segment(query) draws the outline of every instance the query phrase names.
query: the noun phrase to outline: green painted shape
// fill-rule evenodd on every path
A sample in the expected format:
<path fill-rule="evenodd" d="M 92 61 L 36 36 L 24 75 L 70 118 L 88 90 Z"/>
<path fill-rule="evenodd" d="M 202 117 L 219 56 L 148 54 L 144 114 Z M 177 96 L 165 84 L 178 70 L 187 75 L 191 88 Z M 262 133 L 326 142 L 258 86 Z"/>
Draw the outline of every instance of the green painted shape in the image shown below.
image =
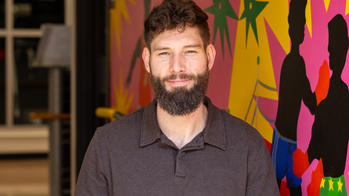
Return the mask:
<path fill-rule="evenodd" d="M 246 44 L 247 46 L 249 27 L 251 26 L 252 29 L 258 45 L 259 45 L 258 33 L 256 24 L 256 20 L 259 14 L 261 13 L 268 3 L 268 2 L 263 1 L 249 0 L 244 0 L 244 10 L 240 19 L 242 19 L 246 18 Z"/>
<path fill-rule="evenodd" d="M 150 10 L 150 2 L 151 4 L 150 0 L 144 0 L 144 13 L 145 19 L 144 20 L 149 16 Z"/>
<path fill-rule="evenodd" d="M 135 67 L 136 60 L 141 57 L 142 49 L 142 45 L 143 35 L 141 35 L 138 39 L 137 43 L 136 44 L 135 49 L 132 56 L 130 68 L 126 79 L 126 87 L 129 87 L 132 80 L 133 71 Z M 144 17 L 145 19 L 149 16 L 150 12 L 150 8 L 151 0 L 144 0 Z"/>
<path fill-rule="evenodd" d="M 325 181 L 324 186 L 325 187 L 320 187 L 320 196 L 347 196 L 346 185 L 344 175 L 341 176 L 337 178 L 328 177 L 324 177 L 323 180 Z M 333 183 L 332 188 L 334 188 L 330 190 L 329 180 L 332 180 Z M 340 179 L 342 186 L 342 190 L 339 190 L 339 188 L 338 183 Z"/>
<path fill-rule="evenodd" d="M 223 54 L 223 58 L 225 53 L 224 44 L 224 39 L 226 36 L 228 47 L 229 47 L 230 57 L 232 54 L 230 41 L 229 30 L 228 31 L 227 17 L 229 17 L 238 20 L 238 17 L 232 7 L 229 1 L 227 0 L 213 0 L 213 5 L 205 9 L 205 11 L 210 13 L 214 15 L 214 25 L 213 40 L 213 44 L 215 44 L 215 39 L 217 34 L 217 30 L 219 30 L 220 34 L 220 38 Z"/>

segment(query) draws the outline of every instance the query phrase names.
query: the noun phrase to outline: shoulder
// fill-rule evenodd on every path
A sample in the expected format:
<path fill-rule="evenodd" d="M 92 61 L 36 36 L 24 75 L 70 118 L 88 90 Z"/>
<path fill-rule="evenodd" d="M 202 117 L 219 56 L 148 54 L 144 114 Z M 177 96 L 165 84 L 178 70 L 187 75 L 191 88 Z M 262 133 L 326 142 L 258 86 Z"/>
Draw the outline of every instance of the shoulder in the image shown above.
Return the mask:
<path fill-rule="evenodd" d="M 124 116 L 119 119 L 109 123 L 97 128 L 96 132 L 94 136 L 98 138 L 98 140 L 102 140 L 103 143 L 108 144 L 113 143 L 113 145 L 116 145 L 115 141 L 119 141 L 117 143 L 122 144 L 124 140 L 125 141 L 128 141 L 133 140 L 138 141 L 138 140 L 140 133 L 140 128 L 142 120 L 144 108 L 142 108 L 128 115 Z"/>
<path fill-rule="evenodd" d="M 257 130 L 247 123 L 241 119 L 237 118 L 237 117 L 232 115 L 225 111 L 221 110 L 220 111 L 221 115 L 223 119 L 226 135 L 226 140 L 227 148 L 239 148 L 242 150 L 244 149 L 249 150 L 254 149 L 258 149 L 262 147 L 265 147 L 265 143 L 263 138 Z"/>

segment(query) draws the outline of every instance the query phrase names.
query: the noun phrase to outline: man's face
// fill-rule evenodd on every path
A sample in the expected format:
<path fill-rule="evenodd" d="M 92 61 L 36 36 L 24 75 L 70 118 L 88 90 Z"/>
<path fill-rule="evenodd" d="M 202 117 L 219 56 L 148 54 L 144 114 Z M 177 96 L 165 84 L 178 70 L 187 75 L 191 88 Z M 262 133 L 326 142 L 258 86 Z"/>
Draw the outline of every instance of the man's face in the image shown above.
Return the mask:
<path fill-rule="evenodd" d="M 151 44 L 151 52 L 149 49 L 145 48 L 142 55 L 147 70 L 151 75 L 151 80 L 155 93 L 157 99 L 161 107 L 166 110 L 171 114 L 176 115 L 182 115 L 192 112 L 201 102 L 207 88 L 208 72 L 212 68 L 215 55 L 214 47 L 210 45 L 205 49 L 201 38 L 198 29 L 194 27 L 186 27 L 184 31 L 178 33 L 177 29 L 165 31 L 154 38 Z M 179 108 L 175 108 L 177 104 Z M 169 104 L 170 106 L 166 108 Z"/>

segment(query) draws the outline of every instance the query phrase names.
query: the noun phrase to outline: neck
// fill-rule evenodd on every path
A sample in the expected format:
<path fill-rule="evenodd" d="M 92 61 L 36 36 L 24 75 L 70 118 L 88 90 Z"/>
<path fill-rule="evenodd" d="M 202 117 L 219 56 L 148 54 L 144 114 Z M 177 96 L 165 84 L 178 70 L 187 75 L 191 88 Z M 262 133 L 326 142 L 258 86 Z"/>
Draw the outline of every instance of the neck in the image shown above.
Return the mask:
<path fill-rule="evenodd" d="M 164 110 L 157 104 L 157 118 L 160 128 L 165 135 L 180 149 L 188 143 L 205 128 L 207 117 L 207 108 L 202 102 L 197 109 L 191 113 L 186 115 L 178 116 L 169 114 L 168 112 Z"/>

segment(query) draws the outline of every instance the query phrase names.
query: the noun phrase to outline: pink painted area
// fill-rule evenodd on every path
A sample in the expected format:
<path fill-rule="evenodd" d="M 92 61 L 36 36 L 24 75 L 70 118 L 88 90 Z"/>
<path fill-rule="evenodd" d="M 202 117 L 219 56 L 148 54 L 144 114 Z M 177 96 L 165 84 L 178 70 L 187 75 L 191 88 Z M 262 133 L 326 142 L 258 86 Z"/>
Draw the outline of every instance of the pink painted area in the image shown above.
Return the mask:
<path fill-rule="evenodd" d="M 229 53 L 229 47 L 226 40 L 226 36 L 224 39 L 224 44 L 225 53 L 223 57 L 219 31 L 218 29 L 215 41 L 215 46 L 217 53 L 214 66 L 211 70 L 210 75 L 210 79 L 207 93 L 208 97 L 210 97 L 212 102 L 219 107 L 226 110 L 228 108 L 230 84 L 231 78 L 233 59 L 235 48 L 236 33 L 237 25 L 237 20 L 227 17 L 231 48 L 232 54 Z M 210 30 L 211 36 L 211 42 L 213 39 L 214 15 L 210 13 L 206 13 L 209 17 L 208 22 Z M 205 9 L 213 5 L 213 1 L 195 1 L 201 8 Z M 238 1 L 230 1 L 233 8 L 238 16 L 238 12 L 240 4 Z"/>
<path fill-rule="evenodd" d="M 324 60 L 328 60 L 328 49 L 327 51 L 328 43 L 328 23 L 334 16 L 338 14 L 342 14 L 347 22 L 348 24 L 348 16 L 345 16 L 345 7 L 346 1 L 344 0 L 331 1 L 328 11 L 326 12 L 323 1 L 311 0 L 312 10 L 312 15 L 313 37 L 311 38 L 307 29 L 306 28 L 305 39 L 303 43 L 300 48 L 301 53 L 304 57 L 307 68 L 307 74 L 312 87 L 314 89 L 317 81 L 319 68 L 322 64 Z M 349 74 L 348 59 L 347 57 L 346 65 L 343 71 L 342 78 L 348 85 L 349 81 Z"/>
<path fill-rule="evenodd" d="M 338 14 L 342 14 L 347 22 L 348 24 L 348 16 L 345 16 L 345 7 L 346 1 L 344 0 L 331 1 L 328 11 L 326 12 L 323 1 L 311 0 L 313 35 L 311 38 L 307 28 L 305 34 L 305 39 L 303 43 L 300 48 L 301 55 L 303 56 L 306 64 L 307 75 L 313 90 L 313 92 L 318 81 L 318 71 L 324 60 L 328 61 L 328 56 L 329 56 L 327 48 L 328 46 L 328 23 L 334 16 Z M 300 149 L 304 151 L 307 150 L 310 141 L 312 125 L 314 120 L 314 116 L 310 114 L 309 110 L 302 104 L 300 114 L 298 122 L 298 133 L 297 144 Z M 348 57 L 342 75 L 342 79 L 349 85 L 349 74 Z M 303 195 L 305 195 L 307 186 L 310 180 L 306 174 L 302 178 L 303 180 L 302 187 Z M 347 155 L 346 169 L 344 175 L 347 182 L 348 180 L 349 157 Z M 312 164 L 310 169 L 314 169 L 313 164 Z M 346 184 L 347 191 L 349 187 L 347 183 Z"/>
<path fill-rule="evenodd" d="M 116 78 L 115 78 L 112 76 L 116 74 L 114 74 L 112 73 L 116 72 L 117 68 L 116 63 L 116 55 L 110 55 L 110 81 L 111 89 L 115 89 L 114 88 L 116 84 Z M 116 54 L 117 47 L 115 35 L 116 34 L 112 31 L 111 30 L 112 35 L 110 36 L 112 37 L 110 41 L 111 41 L 110 45 L 110 49 L 112 53 L 114 51 Z M 111 106 L 114 106 L 115 104 L 115 93 L 114 95 L 113 90 L 110 90 L 110 102 Z"/>
<path fill-rule="evenodd" d="M 315 170 L 317 166 L 319 161 L 316 159 L 314 159 L 308 168 L 304 173 L 302 177 L 302 185 L 301 183 L 302 194 L 303 196 L 307 196 L 308 195 L 307 190 L 307 188 L 311 181 L 313 171 Z"/>
<path fill-rule="evenodd" d="M 258 102 L 260 110 L 261 110 L 266 117 L 270 119 L 275 120 L 277 112 L 278 102 L 278 101 L 273 100 L 265 98 L 259 97 L 258 98 Z M 273 124 L 272 122 L 271 126 Z"/>
<path fill-rule="evenodd" d="M 133 95 L 133 102 L 130 108 L 137 109 L 138 107 L 138 99 L 139 95 L 138 93 L 138 89 L 140 74 L 140 64 L 141 59 L 139 57 L 135 64 L 135 68 L 133 71 L 132 80 L 129 87 L 127 89 L 125 84 L 126 80 L 131 64 L 132 56 L 137 44 L 138 38 L 142 36 L 143 32 L 144 8 L 143 1 L 135 1 L 135 3 L 130 3 L 129 1 L 125 1 L 129 15 L 130 21 L 127 21 L 122 17 L 121 47 L 121 54 L 120 56 L 116 46 L 116 41 L 112 42 L 111 45 L 110 57 L 111 63 L 110 71 L 111 99 L 111 105 L 113 106 L 115 103 L 115 87 L 118 87 L 121 78 L 124 85 L 125 89 L 128 93 Z"/>
<path fill-rule="evenodd" d="M 328 48 L 328 23 L 334 16 L 338 14 L 342 14 L 345 18 L 348 24 L 348 16 L 345 16 L 345 0 L 337 1 L 331 1 L 328 11 L 326 12 L 323 1 L 311 0 L 312 24 L 312 31 L 313 33 L 311 38 L 307 27 L 305 33 L 305 38 L 303 43 L 300 47 L 300 52 L 303 57 L 305 61 L 306 66 L 306 70 L 309 81 L 313 91 L 315 90 L 316 85 L 318 81 L 318 71 L 324 60 L 328 60 L 328 56 L 329 56 L 327 48 Z M 297 140 L 299 149 L 306 150 L 308 147 L 309 141 L 311 137 L 311 128 L 313 123 L 314 117 L 310 113 L 306 107 L 302 103 L 302 105 L 298 122 L 298 136 Z M 348 59 L 347 57 L 346 65 L 343 71 L 342 77 L 344 82 L 349 83 L 349 72 Z"/>
<path fill-rule="evenodd" d="M 328 19 L 322 18 L 326 15 L 325 10 L 324 3 L 320 1 L 311 1 L 312 9 L 312 24 L 313 30 L 312 28 L 313 35 L 311 39 L 309 32 L 307 28 L 305 30 L 305 36 L 304 41 L 300 47 L 300 52 L 304 59 L 305 60 L 307 75 L 312 88 L 314 90 L 317 80 L 318 74 L 317 76 L 317 72 L 318 68 L 322 65 L 323 60 L 328 59 L 327 44 L 328 46 L 328 38 L 327 23 Z"/>
<path fill-rule="evenodd" d="M 277 39 L 275 35 L 267 21 L 265 19 L 265 24 L 268 37 L 269 44 L 273 67 L 275 80 L 277 86 L 277 90 L 279 90 L 280 74 L 283 61 L 287 54 L 284 51 L 280 43 Z"/>
<path fill-rule="evenodd" d="M 300 113 L 298 118 L 297 133 L 297 147 L 303 151 L 304 152 L 306 152 L 308 148 L 311 136 L 312 125 L 314 121 L 314 117 L 310 112 L 306 106 L 304 105 L 303 101 L 302 101 Z"/>

